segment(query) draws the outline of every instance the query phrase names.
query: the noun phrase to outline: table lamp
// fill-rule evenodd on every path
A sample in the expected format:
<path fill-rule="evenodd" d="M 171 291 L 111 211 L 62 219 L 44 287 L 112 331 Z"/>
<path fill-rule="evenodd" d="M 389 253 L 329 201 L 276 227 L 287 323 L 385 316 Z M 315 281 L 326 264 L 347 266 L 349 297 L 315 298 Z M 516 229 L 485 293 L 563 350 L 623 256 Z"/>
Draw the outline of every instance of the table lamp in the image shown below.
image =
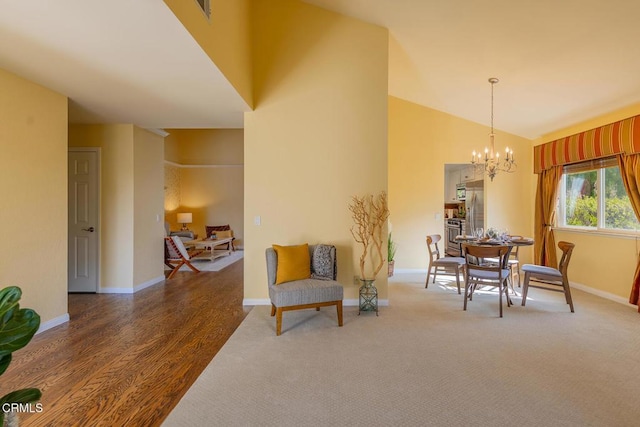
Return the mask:
<path fill-rule="evenodd" d="M 177 216 L 177 221 L 178 223 L 182 223 L 182 227 L 181 231 L 189 231 L 189 230 L 186 225 L 192 223 L 192 213 L 178 213 Z"/>

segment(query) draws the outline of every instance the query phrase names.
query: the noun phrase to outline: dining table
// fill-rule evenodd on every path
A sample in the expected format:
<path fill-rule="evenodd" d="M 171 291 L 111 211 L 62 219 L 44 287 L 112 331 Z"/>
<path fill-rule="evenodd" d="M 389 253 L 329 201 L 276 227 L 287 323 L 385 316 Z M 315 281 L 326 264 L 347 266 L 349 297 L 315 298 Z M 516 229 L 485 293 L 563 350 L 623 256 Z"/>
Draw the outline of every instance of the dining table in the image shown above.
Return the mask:
<path fill-rule="evenodd" d="M 478 238 L 477 236 L 465 235 L 458 235 L 455 239 L 458 243 L 481 246 L 507 246 L 508 251 L 504 258 L 502 267 L 505 269 L 509 269 L 509 258 L 514 247 L 519 246 L 532 246 L 534 243 L 534 239 L 526 237 L 521 237 L 509 236 L 501 238 L 494 238 L 484 237 Z M 511 287 L 513 292 L 516 296 L 518 295 L 512 282 Z"/>
<path fill-rule="evenodd" d="M 508 269 L 508 260 L 512 249 L 517 246 L 530 246 L 534 244 L 534 239 L 526 237 L 491 238 L 485 237 L 479 238 L 475 236 L 467 235 L 459 235 L 455 237 L 455 242 L 481 246 L 506 246 L 510 249 L 505 259 L 505 263 L 504 267 Z"/>

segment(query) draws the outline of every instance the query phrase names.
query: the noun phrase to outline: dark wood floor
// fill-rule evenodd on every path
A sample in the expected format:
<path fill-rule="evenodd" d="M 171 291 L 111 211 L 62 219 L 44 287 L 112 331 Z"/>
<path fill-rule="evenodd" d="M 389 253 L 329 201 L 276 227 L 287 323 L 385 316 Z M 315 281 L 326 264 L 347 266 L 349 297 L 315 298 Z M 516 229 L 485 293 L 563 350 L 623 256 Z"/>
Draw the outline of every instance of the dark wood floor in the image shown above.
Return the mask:
<path fill-rule="evenodd" d="M 243 262 L 239 261 L 219 272 L 179 272 L 174 278 L 131 295 L 87 294 L 70 294 L 69 299 L 70 322 L 39 334 L 23 349 L 15 352 L 12 364 L 2 377 L 0 395 L 22 387 L 39 387 L 43 392 L 41 413 L 21 414 L 21 426 L 156 426 L 160 424 L 246 316 L 251 308 L 243 308 Z"/>

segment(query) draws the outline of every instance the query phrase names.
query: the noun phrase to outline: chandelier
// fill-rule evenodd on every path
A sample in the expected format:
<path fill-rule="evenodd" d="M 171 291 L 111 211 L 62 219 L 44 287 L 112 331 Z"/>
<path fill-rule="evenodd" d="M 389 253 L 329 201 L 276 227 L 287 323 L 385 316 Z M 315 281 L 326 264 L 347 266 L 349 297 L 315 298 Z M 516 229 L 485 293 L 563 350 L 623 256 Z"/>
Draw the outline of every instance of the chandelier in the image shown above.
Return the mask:
<path fill-rule="evenodd" d="M 517 166 L 513 157 L 513 151 L 507 147 L 505 150 L 506 155 L 504 159 L 500 160 L 500 153 L 494 150 L 494 93 L 493 89 L 495 84 L 499 81 L 497 78 L 489 78 L 488 81 L 491 85 L 491 131 L 489 135 L 490 139 L 490 147 L 484 149 L 484 160 L 480 152 L 473 151 L 471 163 L 475 166 L 477 171 L 481 173 L 486 173 L 492 181 L 496 175 L 500 171 L 509 173 L 514 172 Z"/>

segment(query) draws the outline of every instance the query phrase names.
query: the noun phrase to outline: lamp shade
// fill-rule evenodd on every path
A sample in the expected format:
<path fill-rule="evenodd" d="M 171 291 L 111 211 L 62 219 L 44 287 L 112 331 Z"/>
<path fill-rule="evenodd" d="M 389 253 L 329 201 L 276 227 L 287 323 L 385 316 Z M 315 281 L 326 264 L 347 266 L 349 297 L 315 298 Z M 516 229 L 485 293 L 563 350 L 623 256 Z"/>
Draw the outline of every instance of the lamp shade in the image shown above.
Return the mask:
<path fill-rule="evenodd" d="M 192 223 L 192 213 L 178 213 L 177 216 L 177 222 L 183 224 Z"/>

